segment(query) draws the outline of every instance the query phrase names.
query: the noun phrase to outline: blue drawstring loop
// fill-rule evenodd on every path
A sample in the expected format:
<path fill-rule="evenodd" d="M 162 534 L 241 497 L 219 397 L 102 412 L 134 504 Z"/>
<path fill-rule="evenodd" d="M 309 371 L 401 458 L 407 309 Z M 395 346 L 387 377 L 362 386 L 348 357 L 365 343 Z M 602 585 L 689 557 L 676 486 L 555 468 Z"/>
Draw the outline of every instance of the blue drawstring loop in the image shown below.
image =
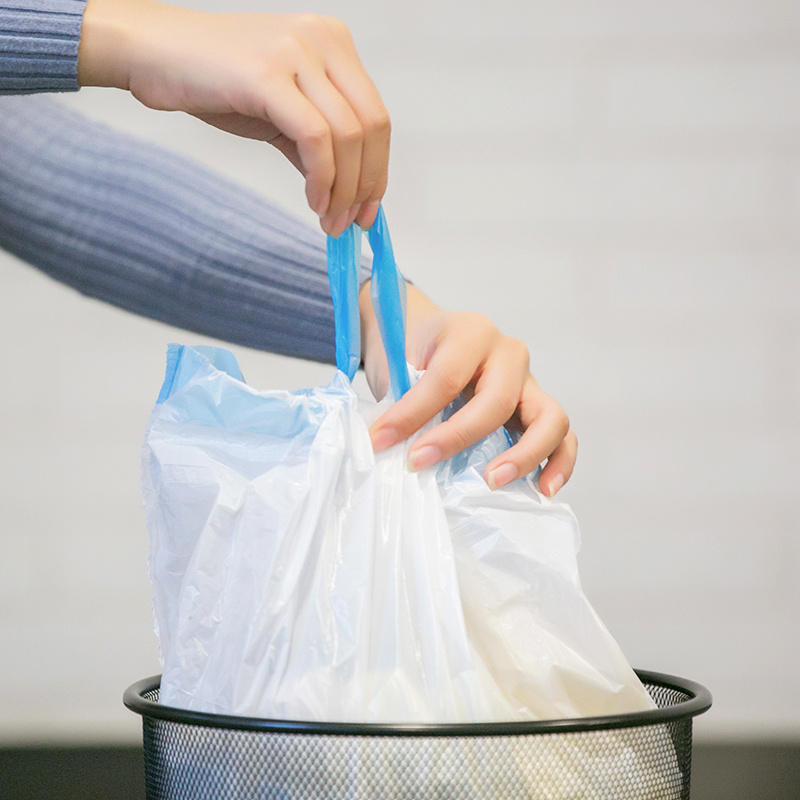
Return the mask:
<path fill-rule="evenodd" d="M 392 395 L 397 401 L 410 387 L 405 351 L 405 327 L 406 293 L 405 282 L 397 267 L 382 206 L 368 235 L 373 255 L 371 297 L 388 362 Z M 328 237 L 327 248 L 329 277 L 333 301 L 336 332 L 335 347 L 337 368 L 353 379 L 360 363 L 360 319 L 358 305 L 358 272 L 361 259 L 361 229 L 353 224 L 337 238 Z"/>

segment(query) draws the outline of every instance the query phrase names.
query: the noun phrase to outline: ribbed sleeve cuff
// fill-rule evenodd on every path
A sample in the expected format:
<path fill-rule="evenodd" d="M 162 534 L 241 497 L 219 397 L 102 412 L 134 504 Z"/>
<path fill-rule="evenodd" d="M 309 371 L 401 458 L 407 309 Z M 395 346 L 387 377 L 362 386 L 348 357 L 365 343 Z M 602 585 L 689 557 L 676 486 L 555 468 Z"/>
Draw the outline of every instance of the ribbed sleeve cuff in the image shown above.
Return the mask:
<path fill-rule="evenodd" d="M 39 92 L 74 91 L 78 89 L 77 74 L 78 47 L 86 0 L 0 0 L 0 94 L 23 94 Z"/>

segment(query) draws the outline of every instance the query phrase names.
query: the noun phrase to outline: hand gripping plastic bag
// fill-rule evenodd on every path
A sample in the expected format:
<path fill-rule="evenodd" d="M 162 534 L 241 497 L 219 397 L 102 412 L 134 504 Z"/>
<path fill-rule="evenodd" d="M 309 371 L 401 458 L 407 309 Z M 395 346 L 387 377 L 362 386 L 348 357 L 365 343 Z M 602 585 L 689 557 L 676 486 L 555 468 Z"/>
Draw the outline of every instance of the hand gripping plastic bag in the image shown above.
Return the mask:
<path fill-rule="evenodd" d="M 149 531 L 155 619 L 163 667 L 160 700 L 168 705 L 217 713 L 300 720 L 358 722 L 468 722 L 546 719 L 617 714 L 655 707 L 581 590 L 577 568 L 578 526 L 569 507 L 542 496 L 531 477 L 492 492 L 480 477 L 486 464 L 511 444 L 503 428 L 438 467 L 411 474 L 406 468 L 409 441 L 375 455 L 367 429 L 393 399 L 377 403 L 359 398 L 350 385 L 360 360 L 356 265 L 360 255 L 360 231 L 353 227 L 329 245 L 329 267 L 336 322 L 336 373 L 329 386 L 296 392 L 257 391 L 244 383 L 232 354 L 220 349 L 170 346 L 165 382 L 148 426 L 143 453 L 143 488 Z M 417 373 L 404 362 L 403 291 L 382 213 L 369 235 L 374 257 L 372 292 L 390 366 L 392 397 L 400 397 Z"/>

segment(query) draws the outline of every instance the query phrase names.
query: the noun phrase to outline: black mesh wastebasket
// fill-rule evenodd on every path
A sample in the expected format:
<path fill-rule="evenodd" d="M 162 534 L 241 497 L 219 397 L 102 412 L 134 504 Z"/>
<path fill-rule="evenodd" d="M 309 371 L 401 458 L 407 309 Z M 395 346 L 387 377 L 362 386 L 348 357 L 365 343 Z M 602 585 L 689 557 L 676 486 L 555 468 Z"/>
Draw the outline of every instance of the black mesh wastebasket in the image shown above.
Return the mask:
<path fill-rule="evenodd" d="M 143 717 L 147 800 L 480 800 L 684 800 L 690 796 L 692 718 L 710 708 L 711 696 L 705 688 L 691 681 L 657 673 L 636 671 L 659 708 L 653 711 L 576 720 L 450 725 L 390 725 L 287 722 L 200 713 L 158 705 L 159 677 L 142 680 L 125 691 L 124 704 Z"/>

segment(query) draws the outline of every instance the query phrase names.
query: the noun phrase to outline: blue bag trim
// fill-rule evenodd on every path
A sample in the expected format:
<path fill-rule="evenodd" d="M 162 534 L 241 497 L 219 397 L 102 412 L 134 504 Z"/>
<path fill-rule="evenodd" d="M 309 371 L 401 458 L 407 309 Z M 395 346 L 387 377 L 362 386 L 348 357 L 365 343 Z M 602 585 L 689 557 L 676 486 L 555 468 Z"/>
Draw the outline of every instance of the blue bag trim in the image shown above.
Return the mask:
<path fill-rule="evenodd" d="M 369 232 L 369 240 L 373 255 L 372 280 L 370 290 L 372 300 L 387 357 L 392 393 L 395 400 L 399 399 L 410 389 L 410 384 L 405 349 L 406 288 L 405 281 L 398 270 L 384 213 L 381 205 L 375 222 Z"/>
<path fill-rule="evenodd" d="M 351 381 L 355 376 L 361 361 L 360 320 L 358 301 L 358 267 L 361 257 L 361 243 L 362 231 L 358 226 L 352 225 L 337 238 L 327 237 L 327 258 L 328 272 L 334 311 L 335 331 L 335 358 L 337 368 L 346 374 Z"/>
<path fill-rule="evenodd" d="M 208 360 L 215 368 L 226 373 L 235 379 L 244 382 L 243 377 L 235 357 L 231 352 L 223 348 L 204 346 L 189 347 L 184 345 L 168 344 L 166 374 L 156 404 L 161 404 L 174 395 L 195 376 L 199 368 Z"/>
<path fill-rule="evenodd" d="M 405 354 L 405 323 L 406 291 L 405 282 L 397 267 L 383 209 L 380 206 L 375 222 L 368 234 L 373 257 L 371 297 L 388 362 L 392 395 L 396 401 L 411 388 Z M 358 274 L 361 257 L 361 229 L 354 223 L 336 239 L 329 236 L 327 242 L 328 271 L 334 310 L 336 367 L 353 379 L 360 364 L 360 318 L 358 306 Z"/>
<path fill-rule="evenodd" d="M 175 344 L 169 344 L 167 350 L 166 373 L 156 403 L 158 405 L 166 401 L 173 393 L 173 388 L 178 370 L 183 347 Z"/>

